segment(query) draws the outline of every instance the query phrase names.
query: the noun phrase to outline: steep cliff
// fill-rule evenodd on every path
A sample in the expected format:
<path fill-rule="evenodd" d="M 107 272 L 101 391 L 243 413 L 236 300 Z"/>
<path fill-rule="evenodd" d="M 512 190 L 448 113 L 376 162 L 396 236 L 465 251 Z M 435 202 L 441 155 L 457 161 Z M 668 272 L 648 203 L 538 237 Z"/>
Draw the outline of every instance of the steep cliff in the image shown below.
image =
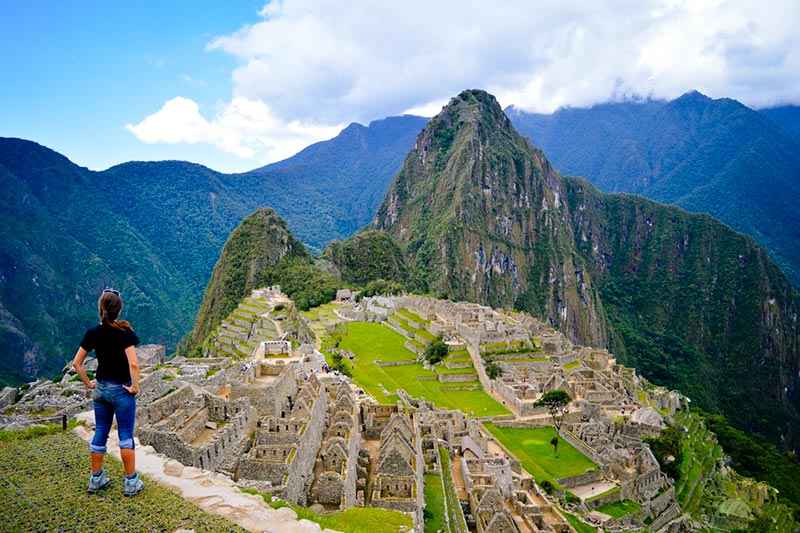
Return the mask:
<path fill-rule="evenodd" d="M 543 153 L 517 134 L 491 95 L 478 91 L 467 91 L 452 100 L 421 134 L 376 215 L 373 226 L 392 235 L 406 255 L 407 264 L 424 288 L 452 298 L 526 310 L 546 319 L 580 343 L 608 346 L 624 360 L 657 383 L 681 389 L 706 409 L 723 412 L 737 427 L 795 447 L 800 435 L 800 341 L 797 333 L 800 298 L 786 277 L 754 241 L 706 215 L 695 215 L 636 196 L 603 194 L 583 179 L 563 179 L 549 164 Z"/>
<path fill-rule="evenodd" d="M 583 344 L 602 345 L 606 343 L 605 315 L 583 260 L 576 252 L 562 180 L 543 156 L 515 131 L 494 97 L 482 91 L 467 91 L 451 101 L 424 129 L 393 182 L 373 221 L 373 227 L 387 232 L 397 240 L 424 289 L 455 299 L 474 301 L 494 306 L 523 308 L 545 318 Z"/>
<path fill-rule="evenodd" d="M 599 289 L 613 331 L 610 348 L 652 380 L 680 389 L 707 409 L 723 412 L 738 427 L 774 438 L 783 435 L 793 442 L 798 439 L 800 401 L 798 316 L 800 298 L 788 280 L 751 237 L 736 232 L 707 215 L 695 215 L 636 196 L 624 194 L 605 195 L 583 179 L 565 179 L 577 247 Z"/>
<path fill-rule="evenodd" d="M 191 348 L 202 343 L 214 327 L 237 306 L 240 301 L 254 289 L 277 282 L 273 269 L 284 259 L 296 259 L 307 263 L 312 259 L 300 241 L 295 238 L 287 228 L 285 221 L 277 216 L 273 210 L 268 208 L 261 208 L 244 219 L 229 236 L 214 269 L 204 295 L 191 337 Z"/>

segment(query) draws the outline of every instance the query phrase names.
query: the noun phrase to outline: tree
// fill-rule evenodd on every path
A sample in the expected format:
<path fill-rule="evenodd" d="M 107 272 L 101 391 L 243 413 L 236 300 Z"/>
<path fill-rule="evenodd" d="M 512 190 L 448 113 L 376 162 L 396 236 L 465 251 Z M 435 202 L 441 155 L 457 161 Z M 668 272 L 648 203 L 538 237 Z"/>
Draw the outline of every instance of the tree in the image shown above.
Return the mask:
<path fill-rule="evenodd" d="M 568 412 L 568 405 L 572 399 L 566 391 L 559 389 L 544 393 L 533 405 L 537 407 L 545 406 L 553 419 L 554 426 L 556 430 L 556 436 L 550 441 L 554 448 L 555 454 L 557 458 L 557 450 L 559 433 L 564 414 Z"/>
<path fill-rule="evenodd" d="M 485 361 L 485 368 L 487 375 L 491 379 L 496 379 L 500 374 L 500 368 L 498 364 L 492 360 Z"/>
<path fill-rule="evenodd" d="M 441 334 L 431 341 L 431 342 L 425 349 L 423 356 L 426 361 L 433 365 L 442 361 L 447 355 L 449 350 L 447 345 L 444 341 Z"/>
<path fill-rule="evenodd" d="M 327 326 L 326 331 L 331 342 L 331 348 L 334 349 L 338 348 L 341 342 L 348 332 L 347 325 L 343 322 L 337 322 L 337 323 Z"/>

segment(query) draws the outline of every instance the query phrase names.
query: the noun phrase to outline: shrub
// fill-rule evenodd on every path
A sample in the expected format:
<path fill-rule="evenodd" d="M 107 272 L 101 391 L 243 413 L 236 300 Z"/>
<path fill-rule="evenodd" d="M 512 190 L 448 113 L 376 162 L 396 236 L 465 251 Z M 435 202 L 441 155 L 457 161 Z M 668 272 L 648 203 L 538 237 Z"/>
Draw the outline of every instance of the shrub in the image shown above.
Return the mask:
<path fill-rule="evenodd" d="M 442 335 L 440 334 L 427 346 L 423 354 L 424 359 L 431 364 L 436 364 L 442 361 L 447 355 L 448 351 L 448 347 L 444 341 Z"/>

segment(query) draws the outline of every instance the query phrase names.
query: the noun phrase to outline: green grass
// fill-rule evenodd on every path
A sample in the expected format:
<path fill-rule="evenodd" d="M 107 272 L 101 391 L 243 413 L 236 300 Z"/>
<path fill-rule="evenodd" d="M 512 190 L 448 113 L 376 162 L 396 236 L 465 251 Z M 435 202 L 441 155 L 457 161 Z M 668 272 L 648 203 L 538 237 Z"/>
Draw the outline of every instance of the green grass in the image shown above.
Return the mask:
<path fill-rule="evenodd" d="M 9 442 L 22 440 L 26 440 L 62 432 L 62 425 L 59 423 L 45 423 L 36 425 L 20 430 L 12 430 L 0 429 L 0 442 Z M 70 419 L 67 424 L 67 430 L 70 431 L 78 425 L 76 419 Z"/>
<path fill-rule="evenodd" d="M 397 313 L 404 315 L 407 319 L 411 319 L 413 321 L 418 324 L 429 324 L 429 321 L 423 319 L 418 315 L 408 310 L 409 309 L 397 309 Z"/>
<path fill-rule="evenodd" d="M 561 512 L 567 520 L 575 529 L 579 533 L 597 533 L 597 529 L 583 522 L 572 514 L 565 512 Z"/>
<path fill-rule="evenodd" d="M 339 346 L 356 354 L 356 360 L 346 361 L 355 381 L 359 384 L 380 402 L 389 403 L 396 401 L 396 389 L 404 389 L 411 397 L 424 398 L 442 407 L 470 412 L 477 416 L 493 416 L 510 413 L 506 409 L 482 390 L 462 391 L 448 390 L 437 381 L 423 381 L 415 378 L 419 376 L 436 376 L 435 372 L 426 370 L 419 364 L 390 367 L 379 367 L 374 361 L 404 361 L 416 359 L 416 355 L 403 346 L 406 339 L 401 335 L 386 327 L 376 323 L 352 322 L 347 324 L 347 333 Z M 383 393 L 381 385 L 388 391 L 389 395 Z"/>
<path fill-rule="evenodd" d="M 373 533 L 377 531 L 398 531 L 402 526 L 408 530 L 413 526 L 412 518 L 403 512 L 374 508 L 353 507 L 344 511 L 332 513 L 318 513 L 306 508 L 288 504 L 282 500 L 272 501 L 272 495 L 261 493 L 253 489 L 242 489 L 245 493 L 259 495 L 272 507 L 276 509 L 284 507 L 289 507 L 297 513 L 298 519 L 305 519 L 319 524 L 322 529 L 331 529 L 339 531 L 358 533 Z"/>
<path fill-rule="evenodd" d="M 437 474 L 425 474 L 424 479 L 425 507 L 424 513 L 426 533 L 435 533 L 439 530 L 450 533 L 445 518 L 445 505 L 444 501 L 445 497 L 442 482 L 441 476 Z"/>
<path fill-rule="evenodd" d="M 555 484 L 557 478 L 569 477 L 585 473 L 587 469 L 597 468 L 597 465 L 563 439 L 559 438 L 558 453 L 558 458 L 555 457 L 553 447 L 550 442 L 555 435 L 555 429 L 551 427 L 530 429 L 498 427 L 490 423 L 485 423 L 486 427 L 496 439 L 521 461 L 523 467 L 540 483 L 544 480 L 548 480 Z"/>
<path fill-rule="evenodd" d="M 637 511 L 642 508 L 641 504 L 625 499 L 614 503 L 606 504 L 600 506 L 595 510 L 608 515 L 615 519 L 617 519 Z"/>
<path fill-rule="evenodd" d="M 31 436 L 29 432 L 23 432 L 15 439 L 7 440 L 0 445 L 0 495 L 3 503 L 3 511 L 0 515 L 0 532 L 42 531 L 67 531 L 79 533 L 94 533 L 98 531 L 115 531 L 140 532 L 190 530 L 197 532 L 244 532 L 245 530 L 219 516 L 207 513 L 182 498 L 166 487 L 144 477 L 145 487 L 142 493 L 133 498 L 123 497 L 122 488 L 123 469 L 121 462 L 112 455 L 106 456 L 105 467 L 113 484 L 99 494 L 90 494 L 86 491 L 90 469 L 89 453 L 84 442 L 70 433 L 60 431 L 43 436 Z"/>
<path fill-rule="evenodd" d="M 431 341 L 435 339 L 434 335 L 423 329 L 419 329 L 415 331 L 417 335 L 427 341 Z"/>

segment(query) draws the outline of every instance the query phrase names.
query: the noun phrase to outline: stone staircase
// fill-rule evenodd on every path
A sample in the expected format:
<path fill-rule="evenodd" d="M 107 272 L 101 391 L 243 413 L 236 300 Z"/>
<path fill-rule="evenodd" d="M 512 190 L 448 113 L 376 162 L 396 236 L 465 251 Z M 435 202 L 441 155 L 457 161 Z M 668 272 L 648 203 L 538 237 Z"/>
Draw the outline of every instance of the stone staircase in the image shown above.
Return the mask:
<path fill-rule="evenodd" d="M 252 357 L 255 350 L 261 341 L 274 340 L 282 335 L 281 327 L 269 317 L 270 305 L 265 299 L 251 295 L 243 300 L 221 323 L 211 335 L 212 341 L 203 346 L 204 357 L 231 357 L 235 359 L 248 359 Z"/>

